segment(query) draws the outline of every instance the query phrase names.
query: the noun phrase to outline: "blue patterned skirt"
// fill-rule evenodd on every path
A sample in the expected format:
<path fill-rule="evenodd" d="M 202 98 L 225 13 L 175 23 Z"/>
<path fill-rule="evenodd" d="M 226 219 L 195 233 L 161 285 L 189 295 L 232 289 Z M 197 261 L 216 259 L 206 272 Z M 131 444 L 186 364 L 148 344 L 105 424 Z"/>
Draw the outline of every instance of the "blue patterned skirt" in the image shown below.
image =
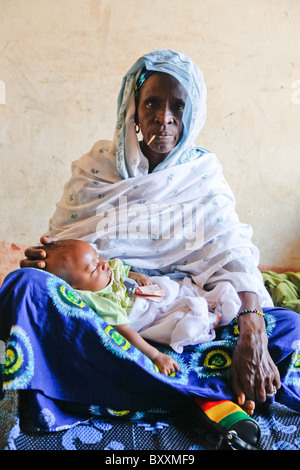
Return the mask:
<path fill-rule="evenodd" d="M 2 376 L 2 390 L 20 390 L 21 418 L 33 430 L 53 431 L 60 430 L 96 415 L 132 416 L 140 412 L 183 409 L 191 405 L 196 395 L 216 400 L 235 399 L 231 390 L 230 368 L 232 355 L 239 333 L 235 321 L 227 326 L 217 328 L 217 338 L 211 342 L 185 348 L 182 354 L 178 354 L 168 347 L 154 344 L 162 351 L 173 356 L 180 366 L 180 371 L 168 376 L 162 375 L 152 362 L 91 310 L 68 284 L 55 276 L 37 269 L 28 268 L 17 270 L 7 276 L 0 291 L 0 339 L 6 343 L 6 361 Z M 277 401 L 296 411 L 300 412 L 300 314 L 281 308 L 268 308 L 264 310 L 269 344 L 269 351 L 281 374 L 282 387 L 276 394 Z"/>

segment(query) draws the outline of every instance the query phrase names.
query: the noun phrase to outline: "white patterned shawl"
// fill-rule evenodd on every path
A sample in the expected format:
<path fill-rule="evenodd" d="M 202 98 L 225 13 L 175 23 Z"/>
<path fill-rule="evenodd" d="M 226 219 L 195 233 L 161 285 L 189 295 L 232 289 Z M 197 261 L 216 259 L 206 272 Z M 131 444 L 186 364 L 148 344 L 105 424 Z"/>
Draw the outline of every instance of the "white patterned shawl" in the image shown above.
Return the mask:
<path fill-rule="evenodd" d="M 186 55 L 168 50 L 157 50 L 139 59 L 124 77 L 118 100 L 118 118 L 113 141 L 98 141 L 91 150 L 72 165 L 72 177 L 65 186 L 64 193 L 50 222 L 49 233 L 60 238 L 76 238 L 88 241 L 107 259 L 118 257 L 135 269 L 151 274 L 186 273 L 201 287 L 211 289 L 220 281 L 231 283 L 235 291 L 252 291 L 258 294 L 262 305 L 273 305 L 264 287 L 262 277 L 258 269 L 259 251 L 251 243 L 252 231 L 251 226 L 240 223 L 236 213 L 234 196 L 223 176 L 221 165 L 214 154 L 194 145 L 194 141 L 204 124 L 206 115 L 206 90 L 201 71 Z M 182 139 L 164 161 L 156 167 L 152 173 L 148 173 L 148 161 L 141 152 L 134 124 L 135 103 L 134 98 L 134 86 L 138 75 L 144 66 L 150 69 L 166 72 L 176 77 L 188 91 L 188 97 L 183 117 L 184 131 Z"/>

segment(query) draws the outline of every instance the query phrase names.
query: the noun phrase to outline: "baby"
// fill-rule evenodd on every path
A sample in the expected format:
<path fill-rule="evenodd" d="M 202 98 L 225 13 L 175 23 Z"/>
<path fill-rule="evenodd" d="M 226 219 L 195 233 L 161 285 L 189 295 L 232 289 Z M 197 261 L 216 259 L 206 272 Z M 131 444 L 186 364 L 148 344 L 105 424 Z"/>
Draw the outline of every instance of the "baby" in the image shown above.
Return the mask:
<path fill-rule="evenodd" d="M 146 286 L 154 283 L 143 274 L 133 272 L 117 258 L 109 262 L 101 257 L 90 244 L 81 240 L 68 239 L 54 242 L 43 247 L 46 253 L 46 266 L 45 270 L 63 279 L 76 289 L 86 303 L 99 314 L 133 345 L 149 358 L 163 374 L 168 375 L 180 369 L 177 363 L 171 356 L 162 353 L 143 339 L 140 334 L 130 328 L 128 314 L 134 302 L 128 293 L 123 279 L 131 278 L 140 286 Z M 96 308 L 99 297 L 101 308 Z"/>

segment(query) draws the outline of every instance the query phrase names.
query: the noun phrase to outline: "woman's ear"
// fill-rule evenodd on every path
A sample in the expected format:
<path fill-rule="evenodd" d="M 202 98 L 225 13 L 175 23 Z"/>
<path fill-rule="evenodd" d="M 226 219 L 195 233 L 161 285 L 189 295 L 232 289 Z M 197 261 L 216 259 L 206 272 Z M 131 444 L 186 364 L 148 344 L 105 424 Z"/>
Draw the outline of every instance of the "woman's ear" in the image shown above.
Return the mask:
<path fill-rule="evenodd" d="M 135 114 L 134 118 L 134 122 L 137 135 L 140 131 L 140 128 L 138 116 L 137 105 L 136 106 Z"/>
<path fill-rule="evenodd" d="M 136 100 L 136 106 L 134 118 L 134 122 L 136 126 L 139 126 L 138 110 L 138 104 Z"/>

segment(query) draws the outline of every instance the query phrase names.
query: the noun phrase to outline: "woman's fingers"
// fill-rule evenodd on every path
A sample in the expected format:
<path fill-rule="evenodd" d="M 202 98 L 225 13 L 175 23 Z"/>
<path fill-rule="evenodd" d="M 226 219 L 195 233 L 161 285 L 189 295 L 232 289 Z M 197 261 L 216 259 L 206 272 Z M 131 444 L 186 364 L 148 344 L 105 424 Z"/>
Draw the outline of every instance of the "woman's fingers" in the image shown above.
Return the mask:
<path fill-rule="evenodd" d="M 54 236 L 55 237 L 47 236 L 42 236 L 40 239 L 40 241 L 42 245 L 47 245 L 45 244 L 51 243 L 57 240 L 58 240 L 58 238 Z"/>
<path fill-rule="evenodd" d="M 42 260 L 46 257 L 46 253 L 44 249 L 43 251 L 43 248 L 39 246 L 34 246 L 36 247 L 30 247 L 26 249 L 24 253 L 26 257 L 26 258 L 21 260 L 20 263 L 20 267 L 23 268 L 30 267 L 43 269 L 46 265 L 45 261 Z"/>
<path fill-rule="evenodd" d="M 36 246 L 34 247 L 28 247 L 25 251 L 24 253 L 26 257 L 32 260 L 38 260 L 42 259 L 46 257 L 46 253 L 42 246 Z"/>
<path fill-rule="evenodd" d="M 43 247 L 30 247 L 25 250 L 25 254 L 26 258 L 21 260 L 20 263 L 20 267 L 22 268 L 26 268 L 30 267 L 40 269 L 42 269 L 46 267 L 46 262 L 42 259 L 46 258 L 46 252 L 41 248 Z"/>
<path fill-rule="evenodd" d="M 231 375 L 232 387 L 233 391 L 237 397 L 238 403 L 240 406 L 244 404 L 245 400 L 245 393 L 244 393 L 239 379 L 239 375 L 236 370 L 236 369 L 233 364 L 231 368 Z"/>
<path fill-rule="evenodd" d="M 35 247 L 30 247 L 26 249 L 24 253 L 26 257 L 26 258 L 21 260 L 20 263 L 20 267 L 22 268 L 31 267 L 41 269 L 45 268 L 46 264 L 43 260 L 46 256 L 46 252 L 44 251 L 42 247 L 37 246 Z"/>
<path fill-rule="evenodd" d="M 26 248 L 24 253 L 27 258 L 20 260 L 20 267 L 22 268 L 31 267 L 35 268 L 42 269 L 46 267 L 46 263 L 43 258 L 46 258 L 46 253 L 44 249 L 43 251 L 43 246 L 57 240 L 57 237 L 43 236 L 40 238 L 41 246 L 34 246 Z"/>
<path fill-rule="evenodd" d="M 233 391 L 237 397 L 239 405 L 243 405 L 245 401 L 265 402 L 267 398 L 279 389 L 281 385 L 279 372 L 276 366 L 270 356 L 266 348 L 260 356 L 260 361 L 255 363 L 253 360 L 246 359 L 246 355 L 239 345 L 234 352 L 231 370 L 232 387 Z M 252 355 L 249 356 L 253 359 Z"/>

